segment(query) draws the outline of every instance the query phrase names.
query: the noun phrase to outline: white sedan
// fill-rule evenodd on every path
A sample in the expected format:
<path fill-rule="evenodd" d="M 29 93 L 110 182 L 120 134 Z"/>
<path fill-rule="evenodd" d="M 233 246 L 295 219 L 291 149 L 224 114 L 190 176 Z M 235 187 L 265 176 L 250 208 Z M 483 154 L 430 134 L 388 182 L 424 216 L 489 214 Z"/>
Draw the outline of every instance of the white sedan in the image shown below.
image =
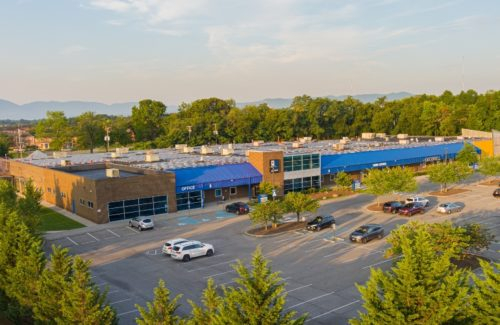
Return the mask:
<path fill-rule="evenodd" d="M 454 212 L 460 212 L 463 208 L 464 207 L 460 204 L 453 202 L 449 202 L 441 204 L 440 204 L 437 209 L 437 212 L 446 214 L 450 214 Z"/>
<path fill-rule="evenodd" d="M 429 205 L 429 200 L 424 197 L 416 196 L 412 196 L 414 197 L 409 197 L 406 199 L 406 203 L 420 203 L 426 207 L 430 206 Z"/>
<path fill-rule="evenodd" d="M 189 241 L 188 239 L 181 238 L 178 238 L 167 241 L 162 248 L 162 252 L 167 255 L 171 255 L 172 247 L 175 245 L 183 243 Z"/>

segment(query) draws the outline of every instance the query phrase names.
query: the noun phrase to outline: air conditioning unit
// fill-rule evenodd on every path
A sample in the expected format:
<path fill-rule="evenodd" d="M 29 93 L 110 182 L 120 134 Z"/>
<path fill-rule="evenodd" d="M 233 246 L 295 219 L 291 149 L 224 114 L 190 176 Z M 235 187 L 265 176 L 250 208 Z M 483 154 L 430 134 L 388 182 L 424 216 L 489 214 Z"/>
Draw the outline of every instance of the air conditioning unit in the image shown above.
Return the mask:
<path fill-rule="evenodd" d="M 386 137 L 386 133 L 376 133 L 376 137 L 379 138 L 385 138 Z"/>
<path fill-rule="evenodd" d="M 145 155 L 145 161 L 148 162 L 156 162 L 160 160 L 159 157 L 159 155 L 154 153 L 149 153 Z"/>
<path fill-rule="evenodd" d="M 408 139 L 400 139 L 399 142 L 399 144 L 405 145 L 410 143 L 410 140 Z"/>
<path fill-rule="evenodd" d="M 125 154 L 129 152 L 129 148 L 127 147 L 123 147 L 121 148 L 116 148 L 115 151 L 117 154 Z"/>
<path fill-rule="evenodd" d="M 221 155 L 226 156 L 228 156 L 234 154 L 234 150 L 232 149 L 227 148 L 223 148 L 221 152 Z"/>
<path fill-rule="evenodd" d="M 118 178 L 120 176 L 119 169 L 113 168 L 108 168 L 110 169 L 106 169 L 106 177 L 111 178 Z"/>
<path fill-rule="evenodd" d="M 408 138 L 408 134 L 398 134 L 397 137 L 397 139 L 406 139 Z"/>
<path fill-rule="evenodd" d="M 187 144 L 175 144 L 175 149 L 178 150 L 183 150 L 186 146 L 187 148 Z"/>
<path fill-rule="evenodd" d="M 336 143 L 334 144 L 333 145 L 333 149 L 337 151 L 341 151 L 345 150 L 346 147 L 345 144 L 341 143 Z"/>
<path fill-rule="evenodd" d="M 54 151 L 53 153 L 53 157 L 56 158 L 63 158 L 67 157 L 67 152 L 61 151 Z"/>
<path fill-rule="evenodd" d="M 121 157 L 121 153 L 119 152 L 112 152 L 111 154 L 111 158 L 119 158 Z"/>
<path fill-rule="evenodd" d="M 445 138 L 443 137 L 435 137 L 435 142 L 444 142 L 445 140 Z"/>
<path fill-rule="evenodd" d="M 362 133 L 361 138 L 364 139 L 374 139 L 375 137 L 375 133 L 370 133 L 364 132 L 366 133 Z"/>
<path fill-rule="evenodd" d="M 61 160 L 60 163 L 61 166 L 69 166 L 71 165 L 71 161 L 69 160 Z"/>
<path fill-rule="evenodd" d="M 302 143 L 300 142 L 293 142 L 292 145 L 293 148 L 299 148 L 303 147 Z"/>
<path fill-rule="evenodd" d="M 257 140 L 253 141 L 253 146 L 256 147 L 257 147 L 264 143 L 264 141 L 260 140 Z"/>
<path fill-rule="evenodd" d="M 182 152 L 185 153 L 193 153 L 194 151 L 194 149 L 195 148 L 186 146 L 182 148 Z"/>
<path fill-rule="evenodd" d="M 202 155 L 213 154 L 214 150 L 211 148 L 207 146 L 202 146 L 201 149 L 201 153 Z"/>

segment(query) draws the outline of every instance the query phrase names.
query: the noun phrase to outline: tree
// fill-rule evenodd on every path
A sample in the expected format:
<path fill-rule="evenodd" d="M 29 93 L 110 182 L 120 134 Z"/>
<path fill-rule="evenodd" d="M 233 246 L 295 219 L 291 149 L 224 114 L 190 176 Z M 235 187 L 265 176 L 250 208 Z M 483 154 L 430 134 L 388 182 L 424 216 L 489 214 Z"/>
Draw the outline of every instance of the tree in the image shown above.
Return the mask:
<path fill-rule="evenodd" d="M 263 182 L 259 184 L 259 193 L 264 194 L 266 194 L 269 198 L 271 195 L 272 197 L 273 191 L 277 190 L 277 187 L 271 183 L 269 182 Z"/>
<path fill-rule="evenodd" d="M 398 166 L 390 169 L 388 173 L 389 182 L 389 186 L 391 191 L 396 193 L 413 192 L 417 189 L 417 184 L 413 170 L 410 168 L 403 168 Z"/>
<path fill-rule="evenodd" d="M 482 157 L 479 163 L 479 172 L 488 177 L 488 176 L 492 177 L 496 177 L 500 176 L 500 157 Z"/>
<path fill-rule="evenodd" d="M 257 205 L 256 206 L 250 214 L 250 218 L 254 224 L 259 224 L 259 223 L 264 225 L 265 230 L 267 230 L 269 221 L 273 224 L 273 228 L 277 227 L 278 222 L 282 219 L 283 210 L 280 202 L 276 201 L 268 201 Z"/>
<path fill-rule="evenodd" d="M 367 175 L 363 177 L 363 182 L 366 186 L 366 191 L 371 194 L 377 195 L 377 205 L 380 205 L 379 196 L 390 193 L 391 191 L 390 176 L 387 169 L 382 170 L 378 169 L 370 169 Z"/>
<path fill-rule="evenodd" d="M 40 221 L 41 206 L 40 202 L 44 193 L 39 189 L 34 186 L 32 179 L 29 179 L 26 183 L 24 189 L 24 197 L 18 200 L 18 207 L 17 207 L 19 215 L 23 218 L 23 220 L 32 234 L 37 234 Z"/>
<path fill-rule="evenodd" d="M 436 254 L 431 240 L 432 235 L 422 229 L 417 229 L 414 238 L 403 238 L 401 243 L 402 257 L 391 270 L 385 272 L 380 269 L 372 269 L 370 277 L 365 286 L 357 285 L 364 301 L 363 306 L 366 312 L 359 312 L 359 319 L 352 319 L 349 323 L 354 324 L 455 324 L 465 319 L 466 313 L 463 306 L 467 304 L 468 279 L 466 271 L 459 270 L 450 262 L 451 252 L 445 251 L 440 254 Z"/>
<path fill-rule="evenodd" d="M 223 287 L 223 294 L 224 298 L 219 307 L 219 312 L 216 316 L 217 320 L 216 324 L 247 324 L 252 325 L 267 324 L 298 325 L 304 323 L 307 316 L 303 315 L 296 319 L 294 319 L 296 312 L 292 311 L 285 312 L 285 306 L 286 300 L 284 292 L 285 285 L 281 280 L 278 272 L 273 272 L 267 261 L 263 256 L 259 246 L 252 256 L 251 269 L 249 269 L 240 261 L 233 267 L 239 276 L 236 280 L 237 286 Z"/>
<path fill-rule="evenodd" d="M 449 184 L 456 183 L 466 178 L 473 173 L 473 170 L 466 164 L 462 162 L 456 161 L 454 162 L 442 163 L 438 163 L 427 167 L 429 179 L 432 182 L 440 184 L 441 188 L 441 192 L 447 192 Z"/>
<path fill-rule="evenodd" d="M 297 192 L 290 192 L 286 194 L 283 202 L 284 210 L 287 212 L 291 212 L 295 213 L 297 218 L 297 222 L 301 221 L 300 220 L 300 214 L 307 211 L 312 212 L 316 211 L 320 207 L 318 200 L 312 198 L 308 195 L 303 193 Z"/>
<path fill-rule="evenodd" d="M 78 141 L 82 147 L 90 149 L 90 153 L 92 153 L 96 145 L 103 143 L 104 133 L 103 122 L 101 118 L 93 112 L 86 112 L 77 117 L 77 129 Z"/>
<path fill-rule="evenodd" d="M 55 150 L 61 150 L 65 144 L 69 142 L 70 138 L 70 132 L 68 120 L 62 111 L 48 111 L 46 114 L 46 118 L 39 121 L 35 128 L 35 133 L 36 137 L 41 138 L 49 138 L 51 142 L 50 143 L 50 147 Z"/>
<path fill-rule="evenodd" d="M 481 279 L 474 274 L 472 274 L 474 285 L 472 288 L 471 298 L 469 310 L 474 324 L 485 324 L 492 325 L 500 323 L 500 303 L 500 263 L 489 263 L 481 259 L 479 260 L 484 276 L 484 280 Z"/>
<path fill-rule="evenodd" d="M 13 211 L 16 207 L 17 197 L 14 186 L 13 187 L 12 183 L 7 180 L 0 179 L 0 203 L 6 211 Z"/>
<path fill-rule="evenodd" d="M 217 325 L 217 317 L 219 310 L 220 305 L 225 301 L 217 293 L 217 287 L 212 277 L 207 282 L 207 288 L 203 292 L 201 300 L 204 307 L 197 306 L 193 301 L 189 300 L 188 301 L 192 308 L 191 316 L 187 323 L 190 325 Z"/>
<path fill-rule="evenodd" d="M 137 324 L 142 325 L 164 324 L 165 325 L 179 324 L 183 323 L 181 318 L 174 314 L 179 306 L 178 301 L 181 297 L 181 295 L 177 295 L 174 299 L 170 300 L 170 291 L 166 288 L 164 280 L 160 279 L 158 286 L 154 290 L 154 302 L 147 302 L 147 310 L 139 305 L 136 306 L 142 318 L 136 318 Z"/>
<path fill-rule="evenodd" d="M 348 189 L 351 187 L 352 183 L 352 179 L 346 172 L 342 171 L 341 171 L 337 173 L 335 177 L 335 183 L 342 188 L 347 189 Z"/>
<path fill-rule="evenodd" d="M 140 101 L 138 106 L 134 106 L 132 109 L 131 123 L 137 139 L 139 141 L 154 141 L 161 133 L 162 123 L 166 110 L 166 106 L 161 102 L 147 99 Z"/>
<path fill-rule="evenodd" d="M 468 165 L 471 165 L 478 162 L 478 155 L 476 151 L 474 146 L 471 144 L 466 142 L 465 144 L 464 142 L 464 147 L 457 153 L 456 160 L 464 163 Z"/>
<path fill-rule="evenodd" d="M 89 269 L 90 261 L 84 261 L 81 257 L 77 256 L 73 258 L 72 269 L 72 280 L 63 293 L 61 305 L 61 316 L 55 319 L 56 323 L 61 325 L 74 324 L 102 324 L 107 325 L 116 323 L 116 313 L 110 306 L 106 304 L 106 292 L 102 293 L 96 285 L 91 282 Z"/>
<path fill-rule="evenodd" d="M 11 142 L 8 136 L 7 135 L 2 133 L 1 135 L 0 133 L 0 158 L 4 158 L 9 152 L 9 147 L 10 149 Z"/>

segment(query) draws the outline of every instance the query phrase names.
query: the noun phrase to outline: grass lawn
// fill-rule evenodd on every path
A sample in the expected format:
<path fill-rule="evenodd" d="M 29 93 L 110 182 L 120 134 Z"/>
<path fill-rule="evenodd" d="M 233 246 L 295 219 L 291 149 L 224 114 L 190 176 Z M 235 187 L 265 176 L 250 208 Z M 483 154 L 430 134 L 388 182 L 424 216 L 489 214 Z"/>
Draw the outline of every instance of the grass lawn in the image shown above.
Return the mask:
<path fill-rule="evenodd" d="M 41 208 L 42 213 L 41 216 L 41 220 L 39 230 L 43 232 L 47 231 L 66 230 L 80 228 L 85 226 L 80 223 L 68 218 L 65 216 L 50 209 L 46 207 Z"/>

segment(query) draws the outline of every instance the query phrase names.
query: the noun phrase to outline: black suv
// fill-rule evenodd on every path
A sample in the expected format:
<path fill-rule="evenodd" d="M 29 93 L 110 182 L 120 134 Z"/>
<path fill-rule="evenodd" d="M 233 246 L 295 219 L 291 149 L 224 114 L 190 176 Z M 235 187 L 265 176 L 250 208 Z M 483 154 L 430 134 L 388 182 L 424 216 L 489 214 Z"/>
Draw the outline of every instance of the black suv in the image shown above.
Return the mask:
<path fill-rule="evenodd" d="M 500 188 L 498 188 L 493 192 L 493 196 L 497 198 L 500 198 Z"/>
<path fill-rule="evenodd" d="M 349 237 L 352 242 L 360 242 L 365 243 L 375 238 L 379 238 L 379 239 L 383 238 L 384 234 L 384 230 L 382 226 L 377 224 L 368 224 L 360 227 L 358 229 L 351 233 Z"/>
<path fill-rule="evenodd" d="M 385 202 L 383 205 L 383 212 L 388 213 L 398 213 L 400 208 L 402 208 L 405 204 L 404 202 L 398 201 L 388 201 L 390 202 Z"/>
<path fill-rule="evenodd" d="M 335 225 L 335 220 L 333 216 L 329 215 L 324 215 L 326 216 L 318 216 L 314 218 L 315 219 L 307 223 L 306 229 L 309 230 L 315 231 L 319 231 L 324 228 L 329 227 L 333 227 L 334 223 Z"/>
<path fill-rule="evenodd" d="M 226 212 L 235 213 L 238 215 L 243 214 L 245 214 L 249 212 L 249 207 L 246 203 L 240 202 L 236 202 L 228 205 L 226 205 L 225 210 Z"/>

